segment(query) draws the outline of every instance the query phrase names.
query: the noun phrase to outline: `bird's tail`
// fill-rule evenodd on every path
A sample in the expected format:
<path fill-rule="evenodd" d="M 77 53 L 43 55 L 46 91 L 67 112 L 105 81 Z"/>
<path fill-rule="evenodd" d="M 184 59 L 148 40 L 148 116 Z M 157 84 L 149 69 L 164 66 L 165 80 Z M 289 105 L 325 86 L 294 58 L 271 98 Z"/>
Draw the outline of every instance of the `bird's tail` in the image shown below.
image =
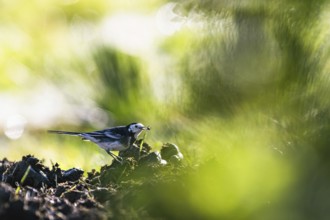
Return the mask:
<path fill-rule="evenodd" d="M 82 133 L 78 132 L 74 132 L 64 131 L 52 130 L 48 130 L 48 133 L 64 134 L 67 135 L 78 136 Z"/>

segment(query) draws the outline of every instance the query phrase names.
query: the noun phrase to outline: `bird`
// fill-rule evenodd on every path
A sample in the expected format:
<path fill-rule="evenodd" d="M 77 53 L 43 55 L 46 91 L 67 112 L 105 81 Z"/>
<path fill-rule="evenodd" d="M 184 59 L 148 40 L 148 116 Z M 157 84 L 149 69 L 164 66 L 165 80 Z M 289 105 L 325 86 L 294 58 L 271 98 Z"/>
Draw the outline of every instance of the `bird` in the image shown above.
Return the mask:
<path fill-rule="evenodd" d="M 90 141 L 96 144 L 103 149 L 112 157 L 117 161 L 121 163 L 123 158 L 112 153 L 111 151 L 123 151 L 129 148 L 135 142 L 142 131 L 146 130 L 150 130 L 149 126 L 145 126 L 141 123 L 134 122 L 127 125 L 108 128 L 101 130 L 89 132 L 76 132 L 68 131 L 52 130 L 48 130 L 49 133 L 52 133 L 64 135 L 78 136 L 82 138 L 82 140 Z"/>

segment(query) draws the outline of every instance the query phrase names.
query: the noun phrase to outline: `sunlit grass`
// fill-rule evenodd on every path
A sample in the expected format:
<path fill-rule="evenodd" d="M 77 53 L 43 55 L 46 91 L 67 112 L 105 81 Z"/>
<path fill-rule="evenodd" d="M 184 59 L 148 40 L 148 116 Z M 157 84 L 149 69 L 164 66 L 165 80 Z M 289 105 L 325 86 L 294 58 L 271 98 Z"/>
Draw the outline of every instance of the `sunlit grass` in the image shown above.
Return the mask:
<path fill-rule="evenodd" d="M 203 216 L 213 219 L 233 217 L 245 219 L 263 209 L 284 202 L 290 192 L 309 194 L 292 202 L 303 208 L 310 206 L 308 199 L 317 200 L 309 189 L 326 190 L 328 177 L 322 178 L 322 167 L 328 163 L 329 110 L 330 106 L 329 96 L 328 28 L 328 4 L 290 1 L 271 1 L 267 4 L 261 1 L 223 3 L 215 1 L 189 1 L 172 11 L 172 20 L 186 23 L 180 31 L 168 38 L 147 38 L 143 39 L 154 52 L 132 56 L 119 49 L 118 45 L 103 45 L 99 37 L 104 32 L 113 36 L 123 24 L 123 19 L 114 19 L 115 25 L 105 26 L 101 25 L 111 13 L 124 11 L 129 15 L 135 9 L 148 15 L 147 23 L 140 22 L 141 28 L 157 17 L 151 17 L 165 1 L 153 0 L 148 6 L 146 1 L 132 2 L 127 0 L 109 3 L 98 1 L 61 1 L 56 4 L 34 1 L 22 4 L 6 1 L 0 11 L 4 25 L 1 27 L 0 58 L 6 61 L 0 64 L 0 83 L 6 102 L 14 106 L 1 106 L 0 129 L 8 130 L 5 124 L 11 121 L 9 116 L 22 116 L 21 125 L 22 136 L 15 140 L 0 135 L 0 156 L 19 161 L 23 155 L 32 154 L 43 160 L 48 167 L 57 162 L 64 169 L 78 167 L 88 171 L 111 163 L 112 158 L 95 144 L 82 141 L 76 137 L 49 135 L 45 131 L 58 126 L 65 129 L 109 126 L 132 122 L 138 120 L 153 128 L 143 140 L 159 151 L 163 143 L 169 142 L 178 145 L 184 156 L 184 167 L 194 171 L 182 177 L 187 190 L 188 200 L 183 200 Z M 121 43 L 129 47 L 128 40 L 134 38 L 133 45 L 138 46 L 143 40 L 124 31 Z M 179 209 L 170 194 L 176 191 L 169 189 L 167 200 L 175 209 Z M 52 85 L 52 90 L 37 88 L 45 82 Z M 272 211 L 274 219 L 281 219 L 280 211 Z M 328 201 L 318 200 L 319 207 Z M 310 182 L 303 181 L 309 177 L 316 178 Z M 63 114 L 61 120 L 51 119 Z"/>
<path fill-rule="evenodd" d="M 286 152 L 281 151 L 281 143 L 285 137 L 281 137 L 281 133 L 277 130 L 277 126 L 270 118 L 263 114 L 257 112 L 245 110 L 235 117 L 222 119 L 215 117 L 207 117 L 186 130 L 184 139 L 190 144 L 183 147 L 184 151 L 190 152 L 186 156 L 192 166 L 196 165 L 200 166 L 194 174 L 187 177 L 188 189 L 192 206 L 208 217 L 213 218 L 221 216 L 234 216 L 243 218 L 267 206 L 272 203 L 277 203 L 285 194 L 295 181 L 296 177 L 296 170 L 295 164 L 286 157 Z"/>
<path fill-rule="evenodd" d="M 9 140 L 2 151 L 2 155 L 10 160 L 21 160 L 22 156 L 31 154 L 44 161 L 45 165 L 50 166 L 53 164 L 58 163 L 62 169 L 68 169 L 74 167 L 80 168 L 86 171 L 93 169 L 97 170 L 103 165 L 111 163 L 112 158 L 103 150 L 96 145 L 89 142 L 86 142 L 74 137 L 56 137 L 53 135 L 45 133 L 45 136 L 38 135 L 38 137 L 26 136 L 18 140 Z"/>

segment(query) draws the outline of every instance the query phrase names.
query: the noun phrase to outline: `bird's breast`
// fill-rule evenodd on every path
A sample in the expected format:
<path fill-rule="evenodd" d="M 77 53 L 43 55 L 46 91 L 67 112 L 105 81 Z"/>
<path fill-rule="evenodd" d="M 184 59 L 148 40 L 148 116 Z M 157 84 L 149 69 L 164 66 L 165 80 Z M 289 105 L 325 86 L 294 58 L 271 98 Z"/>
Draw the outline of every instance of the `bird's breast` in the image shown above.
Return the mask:
<path fill-rule="evenodd" d="M 107 142 L 97 143 L 100 147 L 108 151 L 121 151 L 127 149 L 127 146 L 126 145 L 119 142 L 120 141 L 116 141 L 114 142 Z"/>

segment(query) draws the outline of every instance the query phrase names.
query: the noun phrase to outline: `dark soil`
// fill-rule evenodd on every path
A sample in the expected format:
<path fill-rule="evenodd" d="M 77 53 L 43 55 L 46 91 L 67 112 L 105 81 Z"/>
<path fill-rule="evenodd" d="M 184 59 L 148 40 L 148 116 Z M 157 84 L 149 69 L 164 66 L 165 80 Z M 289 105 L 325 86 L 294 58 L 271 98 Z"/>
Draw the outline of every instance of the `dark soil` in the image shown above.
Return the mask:
<path fill-rule="evenodd" d="M 62 170 L 57 162 L 50 168 L 45 166 L 42 161 L 31 155 L 24 156 L 20 161 L 12 162 L 6 159 L 0 160 L 0 220 L 11 219 L 153 219 L 173 217 L 167 213 L 167 205 L 161 204 L 166 202 L 162 198 L 168 188 L 174 192 L 181 191 L 181 187 L 177 188 L 183 168 L 182 162 L 183 158 L 178 147 L 172 144 L 164 144 L 160 153 L 151 151 L 151 147 L 145 143 L 140 147 L 141 141 L 129 149 L 119 154 L 123 159 L 123 164 L 115 161 L 110 165 L 103 166 L 99 172 L 92 170 L 83 177 L 84 171 L 76 168 Z M 164 207 L 159 210 L 160 205 Z"/>

